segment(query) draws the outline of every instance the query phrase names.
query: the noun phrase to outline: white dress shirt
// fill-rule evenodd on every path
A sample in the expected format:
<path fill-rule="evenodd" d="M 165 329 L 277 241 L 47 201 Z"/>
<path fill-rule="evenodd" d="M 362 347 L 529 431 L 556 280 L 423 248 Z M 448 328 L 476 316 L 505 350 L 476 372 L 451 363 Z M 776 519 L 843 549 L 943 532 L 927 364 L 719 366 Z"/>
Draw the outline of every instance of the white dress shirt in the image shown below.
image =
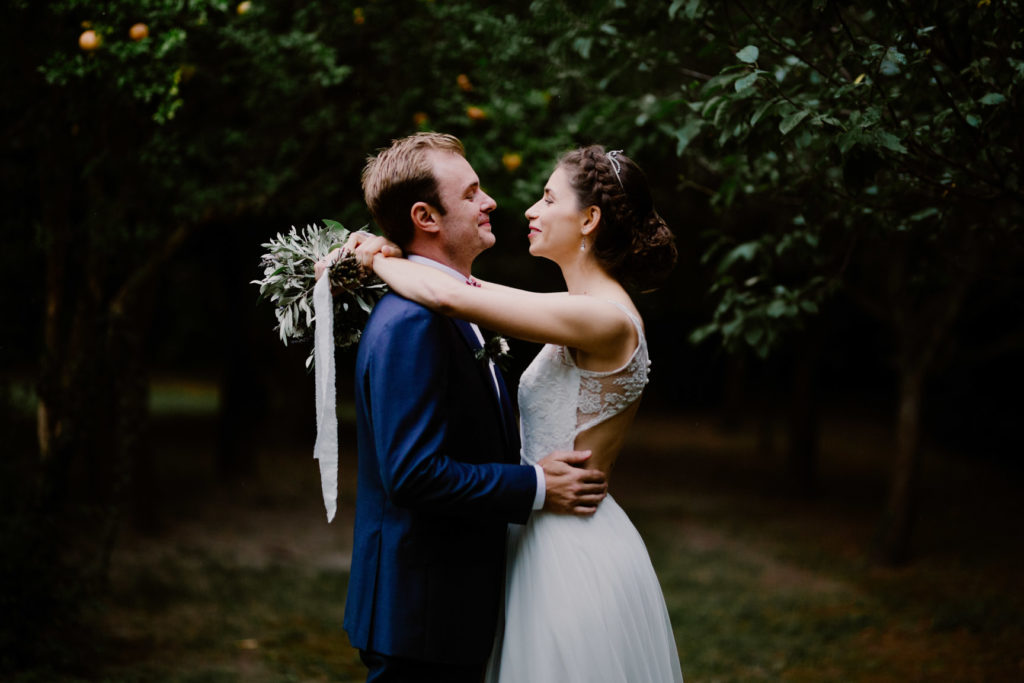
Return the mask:
<path fill-rule="evenodd" d="M 410 261 L 430 266 L 448 274 L 461 281 L 467 281 L 467 276 L 460 273 L 456 270 L 447 265 L 426 257 L 415 254 L 410 254 L 406 257 Z M 545 476 L 541 465 L 533 465 L 536 474 L 537 484 L 532 510 L 539 510 L 543 508 L 546 490 Z M 492 378 L 492 382 L 500 404 L 500 391 L 496 374 L 496 369 L 493 361 L 488 360 Z M 471 327 L 481 345 L 484 346 L 484 340 L 477 324 L 470 322 Z"/>

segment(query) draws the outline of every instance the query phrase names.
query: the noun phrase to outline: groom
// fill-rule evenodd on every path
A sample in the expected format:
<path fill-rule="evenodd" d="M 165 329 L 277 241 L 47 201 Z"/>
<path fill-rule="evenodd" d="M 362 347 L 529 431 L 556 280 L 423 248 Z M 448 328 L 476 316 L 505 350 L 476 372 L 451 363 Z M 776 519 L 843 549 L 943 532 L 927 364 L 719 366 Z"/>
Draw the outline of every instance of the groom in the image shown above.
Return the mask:
<path fill-rule="evenodd" d="M 375 305 L 360 342 L 356 364 L 356 398 L 359 460 L 353 556 L 343 627 L 369 669 L 368 681 L 411 681 L 480 682 L 494 640 L 503 594 L 507 523 L 524 523 L 534 509 L 578 515 L 592 514 L 607 491 L 603 473 L 581 468 L 589 452 L 553 452 L 537 466 L 518 465 L 520 444 L 512 406 L 501 375 L 493 363 L 474 357 L 483 342 L 476 325 L 443 316 L 391 293 Z M 398 140 L 369 160 L 362 176 L 367 206 L 386 237 L 400 246 L 410 259 L 426 263 L 472 285 L 471 267 L 475 257 L 495 243 L 488 216 L 497 204 L 482 189 L 459 140 L 449 135 L 422 133 Z"/>

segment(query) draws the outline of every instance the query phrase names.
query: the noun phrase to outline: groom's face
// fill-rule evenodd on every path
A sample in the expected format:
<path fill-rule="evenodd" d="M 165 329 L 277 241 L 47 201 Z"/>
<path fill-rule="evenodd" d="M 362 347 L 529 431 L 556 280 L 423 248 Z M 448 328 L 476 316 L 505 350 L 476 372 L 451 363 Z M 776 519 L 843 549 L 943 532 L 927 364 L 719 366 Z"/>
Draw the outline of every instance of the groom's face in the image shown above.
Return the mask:
<path fill-rule="evenodd" d="M 496 207 L 496 202 L 481 189 L 478 176 L 465 158 L 457 154 L 445 152 L 434 152 L 432 156 L 435 176 L 438 182 L 439 195 L 445 212 L 439 219 L 443 247 L 454 263 L 468 267 L 481 252 L 495 244 L 495 237 L 492 232 L 489 215 Z"/>

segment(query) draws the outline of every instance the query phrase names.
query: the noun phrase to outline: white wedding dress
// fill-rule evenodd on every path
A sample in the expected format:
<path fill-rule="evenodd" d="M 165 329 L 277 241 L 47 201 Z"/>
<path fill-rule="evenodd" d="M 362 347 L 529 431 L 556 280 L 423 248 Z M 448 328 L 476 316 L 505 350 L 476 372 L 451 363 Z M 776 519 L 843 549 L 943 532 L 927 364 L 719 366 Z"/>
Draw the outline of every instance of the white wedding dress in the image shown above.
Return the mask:
<path fill-rule="evenodd" d="M 609 494 L 592 517 L 577 517 L 536 511 L 525 526 L 512 525 L 506 583 L 504 629 L 500 628 L 487 672 L 488 683 L 669 683 L 683 680 L 671 624 L 661 589 L 642 539 L 620 506 Z M 640 341 L 629 363 L 615 372 L 595 372 L 578 368 L 566 348 L 547 344 L 522 375 L 519 392 L 524 463 L 535 464 L 553 450 L 572 450 L 577 434 L 617 415 L 639 398 L 647 379 L 649 365 L 647 345 L 639 319 L 618 303 L 636 325 Z"/>

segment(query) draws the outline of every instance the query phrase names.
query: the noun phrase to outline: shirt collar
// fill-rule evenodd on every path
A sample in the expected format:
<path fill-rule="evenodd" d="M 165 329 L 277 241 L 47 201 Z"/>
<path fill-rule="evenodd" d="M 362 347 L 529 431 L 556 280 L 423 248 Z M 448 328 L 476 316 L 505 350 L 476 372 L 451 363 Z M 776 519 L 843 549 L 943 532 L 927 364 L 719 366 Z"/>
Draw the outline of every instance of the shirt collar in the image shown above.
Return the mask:
<path fill-rule="evenodd" d="M 437 261 L 417 254 L 410 254 L 406 257 L 409 261 L 423 264 L 432 267 L 448 274 L 454 278 L 464 282 L 468 281 L 468 278 L 453 268 Z"/>

